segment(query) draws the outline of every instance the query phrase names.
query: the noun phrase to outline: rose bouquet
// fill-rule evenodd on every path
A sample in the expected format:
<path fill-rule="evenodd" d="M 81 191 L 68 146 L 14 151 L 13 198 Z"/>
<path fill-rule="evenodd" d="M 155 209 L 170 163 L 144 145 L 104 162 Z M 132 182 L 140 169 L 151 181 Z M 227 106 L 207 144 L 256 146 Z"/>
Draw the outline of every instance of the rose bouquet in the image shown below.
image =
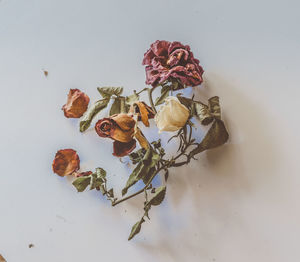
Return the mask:
<path fill-rule="evenodd" d="M 128 156 L 134 167 L 121 193 L 122 197 L 116 197 L 113 188 L 108 190 L 106 172 L 101 166 L 94 171 L 80 171 L 80 161 L 76 151 L 72 149 L 61 149 L 56 154 L 52 166 L 54 173 L 60 176 L 74 175 L 76 178 L 73 183 L 79 193 L 88 188 L 100 191 L 114 206 L 143 193 L 145 197 L 144 206 L 144 215 L 133 225 L 128 240 L 132 239 L 141 229 L 142 223 L 148 218 L 151 207 L 158 205 L 163 201 L 166 193 L 166 183 L 156 188 L 152 185 L 153 179 L 159 174 L 163 174 L 166 182 L 168 178 L 170 168 L 177 167 L 188 164 L 198 154 L 206 150 L 220 146 L 228 140 L 228 133 L 222 120 L 218 96 L 210 98 L 207 103 L 200 102 L 191 97 L 186 97 L 179 93 L 174 96 L 175 91 L 200 85 L 203 80 L 202 76 L 204 72 L 197 59 L 193 55 L 188 45 L 183 45 L 179 42 L 155 41 L 144 55 L 143 63 L 146 73 L 146 84 L 151 86 L 124 97 L 122 87 L 97 87 L 102 98 L 88 108 L 89 98 L 86 94 L 77 89 L 70 89 L 67 102 L 63 107 L 64 115 L 68 118 L 82 118 L 80 122 L 80 132 L 85 132 L 99 113 L 110 105 L 109 115 L 97 121 L 94 127 L 99 137 L 113 139 L 113 156 L 122 157 Z M 150 127 L 149 119 L 153 119 L 159 132 L 173 132 L 169 140 L 177 139 L 178 147 L 176 155 L 168 157 L 160 139 L 153 141 L 149 141 L 142 132 L 141 126 Z M 200 142 L 196 142 L 192 132 L 196 130 L 193 117 L 203 125 L 210 125 L 207 132 Z M 144 183 L 143 187 L 131 194 L 127 194 L 129 189 L 140 180 Z M 149 103 L 140 100 L 141 93 L 148 92 Z M 160 95 L 153 102 L 153 91 L 160 87 Z"/>

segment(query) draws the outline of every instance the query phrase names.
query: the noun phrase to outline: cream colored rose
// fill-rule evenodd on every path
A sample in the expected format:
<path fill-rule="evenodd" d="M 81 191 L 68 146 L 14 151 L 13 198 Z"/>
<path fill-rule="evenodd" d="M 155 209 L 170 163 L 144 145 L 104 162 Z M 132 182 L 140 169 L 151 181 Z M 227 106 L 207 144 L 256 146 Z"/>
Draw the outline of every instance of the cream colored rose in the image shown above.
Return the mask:
<path fill-rule="evenodd" d="M 185 125 L 189 117 L 189 111 L 187 107 L 180 103 L 180 102 L 177 97 L 170 96 L 165 99 L 165 104 L 163 105 L 155 116 L 155 121 L 157 126 L 159 130 L 159 132 L 164 131 L 174 131 L 178 130 Z"/>

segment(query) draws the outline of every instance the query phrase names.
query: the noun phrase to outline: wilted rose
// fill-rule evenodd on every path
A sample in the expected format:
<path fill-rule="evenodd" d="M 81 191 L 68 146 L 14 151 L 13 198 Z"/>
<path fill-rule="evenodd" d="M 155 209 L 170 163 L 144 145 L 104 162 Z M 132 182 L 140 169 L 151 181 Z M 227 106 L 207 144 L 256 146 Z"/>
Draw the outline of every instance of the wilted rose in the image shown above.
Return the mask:
<path fill-rule="evenodd" d="M 132 151 L 136 147 L 136 142 L 133 137 L 134 137 L 135 127 L 136 122 L 131 115 L 124 114 L 117 114 L 108 118 L 104 118 L 98 121 L 95 126 L 95 130 L 100 137 L 106 137 L 115 140 L 114 145 L 114 152 L 113 154 L 120 157 L 126 155 Z"/>
<path fill-rule="evenodd" d="M 67 102 L 62 108 L 63 112 L 64 110 L 64 115 L 68 118 L 80 118 L 85 112 L 87 110 L 90 99 L 89 98 L 86 94 L 82 92 L 78 89 L 70 89 L 68 96 Z"/>
<path fill-rule="evenodd" d="M 199 64 L 199 60 L 195 59 L 188 45 L 183 45 L 179 42 L 175 42 L 161 41 L 157 40 L 156 42 L 152 43 L 150 49 L 144 54 L 143 65 L 146 65 L 146 84 L 151 84 L 153 87 L 164 82 L 167 80 L 171 80 L 176 79 L 180 84 L 180 88 L 183 88 L 183 85 L 191 86 L 195 86 L 200 85 L 203 81 L 202 75 L 204 71 L 202 67 Z"/>
<path fill-rule="evenodd" d="M 63 176 L 70 175 L 74 172 L 78 170 L 80 166 L 80 162 L 79 157 L 74 149 L 63 149 L 56 152 L 55 158 L 53 161 L 52 168 L 54 173 L 58 174 L 59 176 Z"/>
<path fill-rule="evenodd" d="M 148 119 L 150 119 L 154 117 L 155 113 L 151 107 L 149 106 L 144 102 L 135 102 L 135 103 L 131 105 L 129 113 L 133 114 L 138 116 L 138 120 L 141 120 L 146 127 L 149 127 L 149 123 Z"/>
<path fill-rule="evenodd" d="M 180 102 L 177 97 L 170 96 L 165 99 L 165 104 L 163 105 L 155 116 L 155 121 L 158 128 L 160 132 L 163 131 L 174 131 L 178 130 L 185 125 L 189 117 L 189 111 L 187 107 L 180 103 Z"/>

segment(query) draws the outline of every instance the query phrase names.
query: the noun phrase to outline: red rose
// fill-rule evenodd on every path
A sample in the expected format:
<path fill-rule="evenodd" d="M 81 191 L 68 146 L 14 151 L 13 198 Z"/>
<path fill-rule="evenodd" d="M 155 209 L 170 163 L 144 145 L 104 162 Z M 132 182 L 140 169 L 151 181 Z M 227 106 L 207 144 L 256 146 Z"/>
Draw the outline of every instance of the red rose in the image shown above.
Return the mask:
<path fill-rule="evenodd" d="M 150 84 L 153 86 L 160 84 L 168 80 L 170 81 L 176 79 L 179 83 L 181 88 L 183 88 L 183 85 L 190 86 L 195 86 L 200 85 L 203 81 L 202 75 L 204 71 L 199 64 L 199 60 L 195 59 L 188 45 L 184 46 L 179 42 L 175 42 L 161 41 L 157 40 L 157 41 L 153 43 L 148 51 L 144 54 L 143 65 L 146 65 L 146 84 Z"/>
<path fill-rule="evenodd" d="M 78 89 L 70 89 L 68 96 L 67 102 L 62 108 L 63 112 L 64 110 L 64 115 L 68 118 L 80 118 L 85 112 L 87 110 L 90 99 L 89 98 L 86 94 L 82 92 Z"/>
<path fill-rule="evenodd" d="M 80 162 L 79 157 L 74 149 L 65 149 L 57 151 L 57 152 L 53 161 L 52 168 L 54 173 L 58 174 L 59 176 L 63 176 L 70 175 L 74 172 L 78 170 L 80 166 Z"/>

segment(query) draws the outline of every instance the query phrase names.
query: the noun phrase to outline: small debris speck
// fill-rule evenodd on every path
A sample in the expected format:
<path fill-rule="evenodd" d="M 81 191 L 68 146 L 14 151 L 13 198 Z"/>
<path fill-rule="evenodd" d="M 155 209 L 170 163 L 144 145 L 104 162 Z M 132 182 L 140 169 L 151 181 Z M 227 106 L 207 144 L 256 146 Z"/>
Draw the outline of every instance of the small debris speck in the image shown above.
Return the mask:
<path fill-rule="evenodd" d="M 45 70 L 43 71 L 46 78 L 48 75 L 48 71 Z"/>
<path fill-rule="evenodd" d="M 30 245 L 27 247 L 32 248 L 35 246 L 33 244 L 28 244 Z"/>

